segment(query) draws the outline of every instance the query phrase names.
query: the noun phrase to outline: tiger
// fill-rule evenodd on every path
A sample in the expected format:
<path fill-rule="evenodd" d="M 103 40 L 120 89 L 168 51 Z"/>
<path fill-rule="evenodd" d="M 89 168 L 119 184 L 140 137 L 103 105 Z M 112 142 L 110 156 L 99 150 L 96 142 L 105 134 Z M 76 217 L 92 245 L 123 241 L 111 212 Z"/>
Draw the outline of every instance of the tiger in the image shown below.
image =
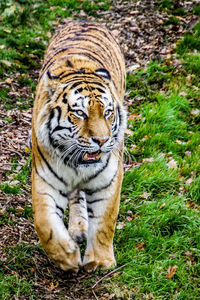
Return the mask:
<path fill-rule="evenodd" d="M 89 272 L 101 269 L 108 269 L 116 265 L 114 254 L 113 241 L 116 222 L 119 210 L 120 194 L 123 176 L 123 163 L 124 133 L 126 129 L 126 113 L 123 103 L 125 91 L 126 74 L 124 58 L 119 46 L 112 34 L 102 25 L 89 21 L 70 21 L 64 25 L 60 25 L 51 38 L 45 54 L 39 77 L 33 109 L 32 124 L 32 193 L 34 220 L 34 225 L 41 244 L 47 254 L 61 270 L 76 272 L 81 268 Z M 67 226 L 65 226 L 64 218 L 66 209 L 69 209 L 69 217 Z M 85 252 L 81 257 L 80 248 L 82 242 L 85 242 Z"/>

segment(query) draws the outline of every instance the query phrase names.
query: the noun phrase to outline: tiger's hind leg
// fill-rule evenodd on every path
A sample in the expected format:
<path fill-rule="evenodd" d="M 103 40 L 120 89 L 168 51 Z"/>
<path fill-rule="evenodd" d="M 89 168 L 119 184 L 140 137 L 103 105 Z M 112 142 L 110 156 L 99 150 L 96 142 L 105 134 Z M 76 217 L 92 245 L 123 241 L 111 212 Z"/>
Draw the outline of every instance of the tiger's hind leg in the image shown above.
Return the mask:
<path fill-rule="evenodd" d="M 69 198 L 69 224 L 68 228 L 70 236 L 72 237 L 75 242 L 80 243 L 87 239 L 88 231 L 88 221 L 87 206 L 86 202 L 85 193 L 82 191 L 77 191 L 77 190 L 71 194 Z"/>
<path fill-rule="evenodd" d="M 88 271 L 94 271 L 97 269 L 107 269 L 111 267 L 115 266 L 115 261 L 113 247 L 113 241 L 115 226 L 119 208 L 120 194 L 122 180 L 123 174 L 122 164 L 120 162 L 120 166 L 118 172 L 113 179 L 109 187 L 93 192 L 93 190 L 87 191 L 86 195 L 87 199 L 88 213 L 89 222 L 88 233 L 87 246 L 83 260 L 83 264 L 84 268 Z"/>
<path fill-rule="evenodd" d="M 67 199 L 62 199 L 63 195 L 59 195 L 59 191 L 56 191 L 43 180 L 36 171 L 33 167 L 32 178 L 32 187 L 33 191 L 32 193 L 33 199 L 34 219 L 35 227 L 39 237 L 41 243 L 47 253 L 58 266 L 62 269 L 66 271 L 70 270 L 71 271 L 77 272 L 81 263 L 80 250 L 77 243 L 71 238 L 64 224 L 62 219 L 62 215 L 67 205 Z"/>

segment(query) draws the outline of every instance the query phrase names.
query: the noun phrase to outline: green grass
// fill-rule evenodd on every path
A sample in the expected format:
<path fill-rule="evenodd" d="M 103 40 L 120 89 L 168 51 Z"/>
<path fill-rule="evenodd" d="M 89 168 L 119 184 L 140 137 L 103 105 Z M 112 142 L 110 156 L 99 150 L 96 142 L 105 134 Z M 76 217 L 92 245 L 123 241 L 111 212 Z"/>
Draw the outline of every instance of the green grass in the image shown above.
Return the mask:
<path fill-rule="evenodd" d="M 32 280 L 28 281 L 24 278 L 20 276 L 17 274 L 11 274 L 7 276 L 0 274 L 0 281 L 1 299 L 7 300 L 5 299 L 14 299 L 14 296 L 16 296 L 20 297 L 24 299 L 24 297 L 28 297 L 28 299 L 34 299 L 34 297 L 30 295 L 34 295 L 34 291 L 32 285 Z"/>
<path fill-rule="evenodd" d="M 124 299 L 198 299 L 200 292 L 200 211 L 200 125 L 199 82 L 200 58 L 199 54 L 200 22 L 178 42 L 175 52 L 181 63 L 177 69 L 173 59 L 150 63 L 146 68 L 127 75 L 128 100 L 134 99 L 129 107 L 129 112 L 139 115 L 133 121 L 129 120 L 129 128 L 133 132 L 125 141 L 127 160 L 132 160 L 134 166 L 125 175 L 122 190 L 122 197 L 118 222 L 121 226 L 116 229 L 114 243 L 117 265 L 125 265 L 112 277 L 108 276 L 100 283 L 95 291 L 98 297 L 108 291 Z M 109 1 L 63 1 L 55 0 L 43 1 L 23 0 L 17 1 L 11 0 L 0 2 L 0 43 L 3 47 L 0 52 L 0 78 L 2 82 L 8 78 L 13 79 L 18 91 L 28 87 L 30 94 L 35 92 L 37 72 L 51 33 L 59 21 L 83 10 L 89 15 L 95 16 L 98 9 L 105 10 L 109 8 Z M 88 296 L 94 283 L 105 275 L 103 271 L 88 275 L 81 272 L 77 281 L 75 275 L 67 275 L 57 269 L 49 260 L 40 246 L 30 243 L 19 243 L 15 245 L 5 246 L 2 250 L 4 259 L 0 269 L 0 289 L 2 299 L 44 299 L 48 298 L 63 299 L 71 292 L 78 293 L 92 299 L 93 295 Z M 30 158 L 27 152 L 27 164 L 20 168 L 16 156 L 11 160 L 12 170 L 7 172 L 19 184 L 2 183 L 0 187 L 8 204 L 6 209 L 1 215 L 0 225 L 15 229 L 16 221 L 20 226 L 32 219 L 32 209 L 28 202 L 20 210 L 17 202 L 10 201 L 11 197 L 21 196 L 30 181 Z M 15 97 L 10 93 L 12 87 L 8 85 L 0 90 L 0 97 L 5 109 L 17 108 L 22 110 L 31 108 L 34 100 L 21 93 Z M 167 11 L 172 15 L 165 25 L 176 25 L 178 21 L 177 15 L 181 16 L 186 13 L 182 8 L 174 10 L 174 1 L 166 0 L 158 0 L 158 7 Z M 166 277 L 169 267 L 177 266 L 170 279 Z M 193 12 L 199 16 L 199 5 L 195 5 Z M 56 285 L 58 281 L 58 289 L 51 291 L 52 283 Z M 4 119 L 9 123 L 13 121 L 9 117 Z M 78 288 L 73 285 L 78 282 Z M 27 242 L 29 237 L 27 232 Z"/>
<path fill-rule="evenodd" d="M 122 198 L 119 218 L 119 222 L 123 225 L 121 229 L 116 229 L 115 242 L 115 250 L 117 254 L 117 261 L 119 265 L 127 264 L 114 281 L 119 285 L 126 285 L 129 290 L 133 290 L 136 299 L 150 299 L 151 294 L 156 299 L 198 299 L 200 291 L 199 271 L 200 267 L 200 214 L 199 210 L 200 200 L 200 151 L 199 108 L 199 71 L 200 67 L 198 47 L 196 47 L 199 27 L 198 23 L 190 35 L 186 35 L 178 45 L 177 50 L 183 67 L 177 73 L 172 62 L 151 62 L 147 69 L 137 71 L 133 74 L 128 74 L 127 83 L 130 99 L 135 98 L 134 104 L 128 108 L 131 113 L 136 113 L 141 117 L 129 122 L 129 128 L 134 132 L 126 140 L 126 148 L 133 161 L 140 164 L 125 174 L 122 190 Z M 170 278 L 166 277 L 169 267 L 177 266 L 174 275 Z M 188 36 L 195 43 L 194 47 L 186 42 Z M 145 162 L 144 158 L 150 158 L 149 162 Z M 187 53 L 192 50 L 197 50 L 193 53 Z M 136 98 L 140 99 L 140 106 Z M 196 114 L 192 112 L 196 110 Z"/>
<path fill-rule="evenodd" d="M 193 12 L 195 15 L 200 15 L 200 4 L 198 4 L 194 7 Z"/>
<path fill-rule="evenodd" d="M 191 33 L 187 33 L 185 34 L 183 39 L 179 42 L 177 49 L 177 52 L 182 55 L 185 53 L 187 53 L 189 51 L 193 51 L 195 50 L 200 51 L 200 23 L 197 23 L 194 27 Z"/>

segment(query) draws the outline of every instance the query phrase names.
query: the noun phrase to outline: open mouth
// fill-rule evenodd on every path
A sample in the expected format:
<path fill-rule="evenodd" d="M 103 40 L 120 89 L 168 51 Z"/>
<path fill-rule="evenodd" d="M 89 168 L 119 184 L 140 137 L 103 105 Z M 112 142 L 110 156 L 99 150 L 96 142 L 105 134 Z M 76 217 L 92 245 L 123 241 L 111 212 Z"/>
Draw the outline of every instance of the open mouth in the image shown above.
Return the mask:
<path fill-rule="evenodd" d="M 95 151 L 97 152 L 89 153 L 88 152 L 86 153 L 85 154 L 82 159 L 82 163 L 95 163 L 100 161 L 101 155 L 101 151 Z"/>

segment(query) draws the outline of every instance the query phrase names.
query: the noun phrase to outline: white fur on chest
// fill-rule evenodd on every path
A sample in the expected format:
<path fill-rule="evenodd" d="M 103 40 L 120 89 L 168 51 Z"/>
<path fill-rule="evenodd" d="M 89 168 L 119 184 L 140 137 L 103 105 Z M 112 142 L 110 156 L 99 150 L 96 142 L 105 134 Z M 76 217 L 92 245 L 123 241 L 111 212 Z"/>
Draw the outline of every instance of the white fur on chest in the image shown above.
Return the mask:
<path fill-rule="evenodd" d="M 95 189 L 100 188 L 106 186 L 106 184 L 110 182 L 117 171 L 118 167 L 118 161 L 115 155 L 111 154 L 109 161 L 107 156 L 102 158 L 102 163 L 98 163 L 86 166 L 80 166 L 75 169 L 63 164 L 59 164 L 59 168 L 56 161 L 50 161 L 49 164 L 54 172 L 51 171 L 44 161 L 42 164 L 42 168 L 40 169 L 40 173 L 47 182 L 49 184 L 57 190 L 61 191 L 67 194 L 71 192 L 76 189 L 84 190 L 85 189 Z"/>

